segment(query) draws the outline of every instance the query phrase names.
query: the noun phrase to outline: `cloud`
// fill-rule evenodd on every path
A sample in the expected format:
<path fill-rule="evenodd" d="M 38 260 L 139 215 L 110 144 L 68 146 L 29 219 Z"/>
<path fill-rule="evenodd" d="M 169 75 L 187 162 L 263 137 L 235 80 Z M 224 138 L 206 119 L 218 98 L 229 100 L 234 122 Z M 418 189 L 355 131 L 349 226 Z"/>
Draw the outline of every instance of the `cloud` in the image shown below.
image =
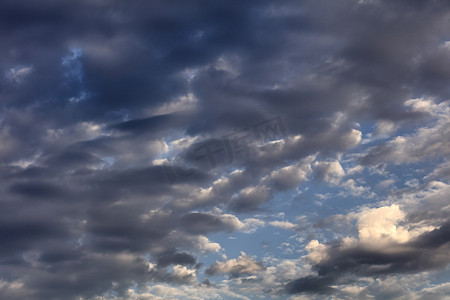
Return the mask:
<path fill-rule="evenodd" d="M 232 215 L 228 214 L 217 216 L 218 215 L 199 213 L 193 213 L 183 216 L 181 220 L 182 226 L 187 231 L 191 233 L 203 233 L 217 231 L 222 230 L 233 231 L 241 229 L 244 225 L 238 218 Z"/>
<path fill-rule="evenodd" d="M 271 225 L 275 227 L 283 228 L 284 229 L 289 230 L 297 228 L 297 225 L 287 221 L 271 221 L 270 224 Z"/>
<path fill-rule="evenodd" d="M 423 161 L 423 160 L 438 156 L 445 156 L 449 154 L 450 148 L 446 137 L 450 135 L 449 128 L 449 108 L 448 103 L 444 102 L 439 104 L 435 104 L 430 100 L 416 99 L 406 100 L 406 105 L 410 106 L 416 111 L 432 114 L 435 121 L 432 125 L 420 128 L 412 134 L 403 136 L 398 136 L 381 145 L 373 147 L 368 153 L 361 158 L 362 165 L 372 165 L 384 162 L 390 162 L 396 164 L 406 164 Z"/>
<path fill-rule="evenodd" d="M 306 247 L 308 253 L 307 257 L 318 274 L 299 278 L 288 283 L 286 287 L 286 293 L 319 293 L 330 294 L 338 292 L 334 287 L 338 284 L 345 285 L 353 280 L 354 276 L 371 277 L 382 275 L 393 275 L 405 273 L 416 273 L 431 270 L 438 270 L 444 268 L 450 261 L 450 257 L 447 253 L 449 247 L 448 230 L 449 226 L 447 221 L 436 228 L 419 224 L 414 227 L 407 228 L 399 224 L 406 216 L 399 206 L 394 205 L 364 210 L 354 215 L 357 220 L 358 238 L 347 237 L 328 244 L 322 244 L 313 239 Z"/>
<path fill-rule="evenodd" d="M 429 179 L 435 178 L 438 179 L 443 179 L 447 180 L 450 179 L 450 162 L 445 162 L 441 164 L 428 175 L 424 178 Z"/>
<path fill-rule="evenodd" d="M 386 287 L 386 298 L 402 294 L 423 297 L 445 294 L 446 286 L 433 282 L 428 271 L 440 269 L 448 263 L 448 182 L 450 73 L 448 1 L 322 1 L 242 1 L 235 3 L 173 0 L 149 2 L 139 0 L 124 4 L 117 1 L 44 1 L 5 0 L 0 2 L 0 67 L 0 299 L 184 299 L 278 297 L 282 291 L 336 293 L 337 297 L 373 297 L 375 287 Z M 413 283 L 399 280 L 403 286 L 396 290 L 394 281 L 377 281 L 383 276 L 406 276 L 423 274 L 424 290 L 414 294 Z M 239 257 L 212 263 L 218 255 L 243 251 Z M 203 281 L 202 264 L 207 264 L 216 281 Z M 205 142 L 217 147 L 205 153 Z M 319 206 L 312 200 L 323 195 Z M 283 220 L 272 218 L 284 212 Z"/>
<path fill-rule="evenodd" d="M 266 202 L 270 199 L 270 191 L 266 186 L 261 185 L 259 186 L 254 186 L 248 187 L 240 191 L 238 195 L 233 198 L 229 206 L 233 211 L 243 212 L 246 211 L 253 211 L 258 209 L 260 205 Z"/>
<path fill-rule="evenodd" d="M 196 281 L 196 271 L 194 270 L 187 269 L 187 267 L 178 265 L 173 266 L 173 276 L 176 282 L 183 283 L 191 283 Z"/>
<path fill-rule="evenodd" d="M 359 239 L 361 243 L 367 244 L 371 244 L 372 248 L 378 246 L 383 247 L 384 244 L 388 243 L 403 243 L 410 240 L 410 234 L 404 227 L 396 225 L 406 216 L 400 209 L 398 205 L 390 205 L 392 206 L 382 207 L 365 211 L 358 216 L 358 221 L 357 223 Z"/>
<path fill-rule="evenodd" d="M 241 256 L 235 259 L 228 260 L 224 257 L 225 260 L 221 262 L 217 262 L 211 265 L 205 272 L 209 275 L 215 275 L 225 273 L 229 273 L 231 277 L 235 277 L 257 273 L 264 271 L 265 267 L 259 262 L 254 261 L 253 259 L 243 252 L 241 252 Z"/>
<path fill-rule="evenodd" d="M 315 162 L 314 167 L 315 165 L 315 174 L 316 178 L 321 180 L 335 185 L 340 183 L 341 179 L 345 176 L 345 172 L 344 170 L 338 161 L 334 161 L 330 162 Z"/>
<path fill-rule="evenodd" d="M 301 183 L 308 180 L 308 175 L 312 173 L 311 162 L 315 160 L 315 156 L 309 156 L 300 162 L 296 164 L 284 167 L 274 171 L 269 174 L 262 179 L 263 182 L 267 182 L 267 184 L 279 190 L 283 190 L 296 187 Z"/>
<path fill-rule="evenodd" d="M 388 136 L 394 132 L 395 132 L 395 123 L 389 120 L 379 120 L 376 125 L 375 136 Z"/>
<path fill-rule="evenodd" d="M 167 266 L 171 264 L 182 265 L 194 265 L 196 262 L 196 258 L 191 255 L 187 253 L 182 252 L 180 253 L 168 253 L 166 252 L 161 255 L 157 260 L 159 266 L 163 267 Z"/>
<path fill-rule="evenodd" d="M 19 83 L 24 80 L 27 75 L 32 72 L 33 68 L 30 66 L 18 66 L 11 68 L 5 75 L 5 79 L 11 82 L 12 83 Z"/>

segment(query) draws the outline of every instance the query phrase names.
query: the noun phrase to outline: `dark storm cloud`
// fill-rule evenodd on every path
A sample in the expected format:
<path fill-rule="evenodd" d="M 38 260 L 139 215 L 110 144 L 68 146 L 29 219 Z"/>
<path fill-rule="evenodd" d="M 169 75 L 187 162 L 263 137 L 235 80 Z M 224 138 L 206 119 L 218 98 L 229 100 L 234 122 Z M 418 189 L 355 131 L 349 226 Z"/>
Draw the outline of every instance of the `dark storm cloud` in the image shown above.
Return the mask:
<path fill-rule="evenodd" d="M 99 158 L 86 152 L 66 151 L 68 152 L 59 153 L 50 157 L 44 161 L 45 165 L 50 165 L 55 168 L 67 168 L 72 169 L 80 166 L 91 165 L 95 165 L 100 163 L 101 161 Z"/>
<path fill-rule="evenodd" d="M 289 282 L 286 286 L 286 292 L 293 294 L 301 292 L 306 293 L 332 294 L 334 290 L 330 285 L 335 283 L 333 279 L 329 277 L 321 277 L 309 276 L 305 277 Z"/>
<path fill-rule="evenodd" d="M 440 247 L 450 242 L 450 222 L 447 222 L 438 228 L 417 238 L 417 240 L 413 242 L 413 245 L 417 247 L 428 248 L 432 249 Z"/>
<path fill-rule="evenodd" d="M 116 124 L 113 128 L 123 131 L 127 132 L 140 133 L 146 133 L 154 131 L 159 131 L 170 128 L 174 126 L 181 126 L 182 122 L 178 121 L 182 115 L 176 114 L 172 114 L 168 115 L 161 115 L 148 118 L 144 119 L 137 119 Z"/>
<path fill-rule="evenodd" d="M 66 232 L 66 228 L 59 222 L 43 222 L 43 220 L 38 220 L 34 221 L 30 221 L 26 222 L 17 223 L 13 221 L 5 221 L 0 224 L 0 229 L 2 244 L 6 245 L 4 249 L 9 247 L 22 245 L 26 244 L 30 245 L 30 239 L 35 241 L 44 239 L 48 237 L 63 237 Z"/>
<path fill-rule="evenodd" d="M 193 276 L 178 277 L 167 270 L 174 265 L 194 266 L 198 259 L 191 250 L 203 251 L 198 238 L 210 233 L 239 230 L 238 220 L 218 214 L 191 211 L 196 208 L 207 210 L 219 205 L 239 213 L 256 211 L 271 200 L 271 187 L 285 187 L 274 183 L 260 184 L 260 179 L 275 170 L 290 165 L 315 152 L 326 158 L 348 150 L 360 142 L 355 122 L 383 119 L 409 123 L 425 115 L 403 108 L 404 101 L 414 96 L 432 96 L 441 101 L 449 96 L 449 56 L 444 43 L 449 36 L 448 1 L 368 1 L 361 3 L 349 0 L 327 1 L 168 1 L 41 1 L 7 0 L 0 3 L 0 179 L 0 235 L 2 255 L 0 277 L 11 282 L 18 280 L 24 284 L 20 290 L 0 289 L 0 299 L 74 299 L 108 295 L 124 295 L 129 287 L 153 280 L 181 284 L 193 283 Z M 220 165 L 215 169 L 201 164 L 191 176 L 179 176 L 172 185 L 163 165 L 152 164 L 165 150 L 162 140 L 171 138 L 174 130 L 186 137 L 199 137 L 201 143 L 221 139 L 223 135 L 258 123 L 280 115 L 289 137 L 282 146 L 275 144 L 255 149 L 249 157 L 235 159 L 232 164 Z M 431 261 L 428 257 L 447 247 L 447 226 L 421 236 L 403 256 L 376 254 L 361 249 L 332 253 L 329 265 L 318 265 L 319 277 L 303 278 L 288 284 L 288 292 L 321 290 L 328 292 L 337 275 L 330 266 L 338 266 L 343 274 L 373 275 L 434 269 L 441 261 Z M 196 141 L 186 147 L 185 166 L 197 161 L 191 154 L 200 142 Z M 194 100 L 187 111 L 174 105 L 191 93 Z M 369 272 L 360 265 L 392 264 L 384 271 Z M 194 191 L 210 186 L 212 192 L 204 199 Z M 236 275 L 253 273 L 237 267 L 227 272 Z M 158 266 L 149 271 L 147 256 Z M 421 266 L 414 264 L 413 255 L 419 255 Z M 262 265 L 249 264 L 259 271 Z M 243 172 L 229 173 L 238 167 Z"/>
<path fill-rule="evenodd" d="M 50 184 L 35 182 L 31 183 L 17 183 L 10 187 L 10 192 L 20 194 L 29 197 L 34 197 L 41 198 L 43 197 L 48 198 L 52 198 L 56 197 L 61 194 L 61 190 L 54 186 Z"/>
<path fill-rule="evenodd" d="M 49 99 L 40 102 L 42 108 L 49 108 L 54 112 L 66 111 L 67 121 L 73 121 L 72 113 L 78 118 L 106 116 L 110 113 L 124 110 L 128 113 L 136 112 L 143 107 L 150 107 L 168 100 L 173 96 L 185 94 L 186 88 L 185 84 L 177 73 L 185 69 L 200 66 L 213 60 L 226 51 L 251 44 L 253 15 L 251 1 L 239 3 L 239 9 L 219 1 L 204 7 L 204 0 L 189 4 L 179 1 L 146 3 L 142 1 L 125 7 L 120 2 L 106 3 L 99 2 L 95 3 L 84 2 L 57 4 L 50 1 L 36 5 L 21 1 L 8 1 L 3 4 L 2 12 L 9 17 L 2 18 L 3 28 L 14 28 L 5 32 L 5 39 L 9 45 L 4 59 L 12 67 L 12 63 L 17 62 L 23 65 L 33 65 L 29 86 L 15 94 L 19 97 L 13 102 L 11 97 L 9 103 L 30 103 L 44 97 Z M 82 82 L 63 82 L 60 78 L 63 71 L 60 57 L 72 55 L 68 47 L 81 50 L 79 60 Z M 66 99 L 74 96 L 74 84 L 93 95 L 89 100 L 77 107 L 69 104 Z M 239 27 L 242 35 L 234 34 Z"/>
<path fill-rule="evenodd" d="M 178 253 L 172 252 L 174 253 L 167 252 L 157 258 L 158 266 L 163 267 L 167 266 L 171 264 L 188 265 L 194 265 L 196 262 L 196 258 L 191 255 L 187 253 L 181 252 L 182 253 Z"/>
<path fill-rule="evenodd" d="M 342 50 L 335 59 L 344 58 L 348 63 L 349 69 L 344 70 L 349 77 L 339 77 L 363 86 L 369 82 L 371 86 L 378 81 L 383 88 L 390 87 L 389 92 L 394 92 L 399 80 L 408 80 L 412 58 L 434 37 L 429 33 L 440 25 L 439 9 L 446 8 L 440 3 L 435 3 L 428 11 L 422 27 L 415 17 L 421 13 L 412 5 L 406 3 L 402 6 L 382 2 L 358 6 L 348 0 L 332 4 L 306 3 L 303 10 L 319 14 L 322 18 L 313 18 L 303 14 L 294 17 L 258 12 L 263 11 L 264 3 L 244 2 L 239 4 L 239 9 L 219 1 L 205 8 L 201 7 L 202 1 L 192 4 L 177 1 L 152 3 L 147 9 L 143 2 L 130 6 L 125 11 L 119 2 L 107 5 L 103 3 L 90 4 L 82 1 L 75 4 L 64 4 L 44 3 L 40 6 L 19 2 L 6 2 L 4 12 L 12 11 L 16 18 L 4 18 L 5 27 L 16 28 L 6 36 L 13 38 L 15 31 L 36 28 L 37 36 L 46 34 L 47 38 L 40 42 L 37 38 L 30 41 L 19 40 L 23 45 L 52 50 L 61 56 L 67 41 L 79 41 L 80 47 L 89 46 L 90 39 L 99 38 L 107 44 L 123 33 L 132 33 L 130 42 L 123 40 L 111 45 L 110 51 L 117 51 L 116 60 L 101 64 L 101 58 L 86 50 L 85 57 L 81 58 L 87 90 L 96 96 L 82 105 L 85 112 L 100 113 L 100 108 L 109 111 L 132 110 L 162 102 L 179 93 L 183 93 L 186 88 L 174 74 L 184 68 L 198 67 L 215 60 L 221 55 L 229 53 L 242 57 L 240 68 L 243 74 L 232 80 L 226 80 L 226 72 L 200 74 L 195 81 L 195 91 L 202 103 L 202 111 L 208 114 L 221 111 L 220 123 L 227 123 L 232 119 L 239 123 L 239 113 L 231 105 L 223 106 L 224 98 L 240 107 L 237 101 L 244 97 L 260 103 L 264 110 L 269 107 L 286 112 L 285 108 L 294 105 L 306 115 L 317 109 L 322 115 L 325 103 L 337 109 L 349 102 L 348 96 L 356 90 L 345 85 L 327 82 L 328 77 L 340 75 L 342 71 L 331 68 L 318 69 L 308 65 L 303 72 L 313 72 L 324 78 L 325 89 L 321 88 L 307 87 L 297 91 L 275 92 L 259 88 L 266 84 L 275 85 L 275 74 L 286 72 L 285 61 L 298 62 L 307 59 L 314 61 L 320 57 L 337 55 L 330 50 Z M 375 25 L 348 28 L 346 21 L 337 22 L 330 14 L 337 11 L 340 19 L 366 23 L 368 17 Z M 47 58 L 48 68 L 52 68 L 55 77 L 59 67 Z M 298 34 L 298 39 L 289 39 L 279 32 Z M 388 99 L 379 96 L 377 108 L 384 109 L 380 102 L 388 103 Z M 391 98 L 405 94 L 400 89 L 395 94 L 383 92 Z M 389 10 L 393 18 L 379 18 L 385 10 Z M 311 33 L 324 38 L 315 40 Z M 336 34 L 335 38 L 326 39 L 329 34 Z M 287 7 L 296 5 L 285 1 Z M 273 62 L 281 55 L 281 62 Z M 409 14 L 402 15 L 402 10 L 406 10 Z M 310 42 L 307 47 L 301 41 Z M 352 14 L 352 10 L 356 10 L 359 14 Z M 404 32 L 406 26 L 410 31 Z"/>

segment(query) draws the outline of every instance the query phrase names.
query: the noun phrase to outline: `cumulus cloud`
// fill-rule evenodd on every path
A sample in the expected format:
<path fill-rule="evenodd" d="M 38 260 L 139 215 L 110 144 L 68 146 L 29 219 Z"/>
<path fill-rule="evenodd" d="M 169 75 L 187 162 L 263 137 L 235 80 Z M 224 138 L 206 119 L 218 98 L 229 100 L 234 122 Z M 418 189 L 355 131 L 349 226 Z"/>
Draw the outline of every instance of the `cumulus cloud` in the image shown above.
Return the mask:
<path fill-rule="evenodd" d="M 321 180 L 335 185 L 340 183 L 341 179 L 345 176 L 345 172 L 344 170 L 338 161 L 334 161 L 330 162 L 315 162 L 314 166 L 315 166 L 315 177 Z"/>
<path fill-rule="evenodd" d="M 259 186 L 251 186 L 244 189 L 239 192 L 239 194 L 235 195 L 229 205 L 230 209 L 237 211 L 248 211 L 257 210 L 261 204 L 267 202 L 270 198 L 270 190 L 263 185 Z"/>
<path fill-rule="evenodd" d="M 446 237 L 449 226 L 448 221 L 436 228 L 422 223 L 410 224 L 408 228 L 399 224 L 405 221 L 406 215 L 398 205 L 394 204 L 389 206 L 367 209 L 350 216 L 356 219 L 356 225 L 358 233 L 356 238 L 346 237 L 332 243 L 325 244 L 313 239 L 305 248 L 308 252 L 307 257 L 317 272 L 317 275 L 309 275 L 289 282 L 286 287 L 287 293 L 335 293 L 339 292 L 333 287 L 337 284 L 346 285 L 355 275 L 367 277 L 381 275 L 391 275 L 432 270 L 438 270 L 450 263 L 450 256 L 447 254 L 450 240 Z"/>
<path fill-rule="evenodd" d="M 312 173 L 311 163 L 315 160 L 315 155 L 307 157 L 300 162 L 296 164 L 284 167 L 274 171 L 269 174 L 262 179 L 263 182 L 267 182 L 267 184 L 272 186 L 277 189 L 282 190 L 296 187 L 302 182 L 308 180 L 308 175 Z"/>
<path fill-rule="evenodd" d="M 224 261 L 213 263 L 205 272 L 210 275 L 215 275 L 225 273 L 229 273 L 231 277 L 235 277 L 257 273 L 264 271 L 265 269 L 264 265 L 260 262 L 257 262 L 249 256 L 243 252 L 241 252 L 241 256 L 235 259 L 228 259 L 224 256 Z"/>

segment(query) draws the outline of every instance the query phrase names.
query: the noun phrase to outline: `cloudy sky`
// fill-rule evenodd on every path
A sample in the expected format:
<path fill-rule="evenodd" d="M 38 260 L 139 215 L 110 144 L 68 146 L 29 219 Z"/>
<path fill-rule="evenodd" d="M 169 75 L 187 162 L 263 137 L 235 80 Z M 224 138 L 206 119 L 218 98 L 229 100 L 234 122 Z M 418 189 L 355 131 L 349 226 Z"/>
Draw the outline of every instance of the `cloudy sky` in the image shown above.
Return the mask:
<path fill-rule="evenodd" d="M 450 2 L 445 0 L 307 0 L 303 1 L 111 0 L 44 1 L 1 0 L 0 7 L 0 299 L 16 300 L 279 299 L 450 299 Z"/>

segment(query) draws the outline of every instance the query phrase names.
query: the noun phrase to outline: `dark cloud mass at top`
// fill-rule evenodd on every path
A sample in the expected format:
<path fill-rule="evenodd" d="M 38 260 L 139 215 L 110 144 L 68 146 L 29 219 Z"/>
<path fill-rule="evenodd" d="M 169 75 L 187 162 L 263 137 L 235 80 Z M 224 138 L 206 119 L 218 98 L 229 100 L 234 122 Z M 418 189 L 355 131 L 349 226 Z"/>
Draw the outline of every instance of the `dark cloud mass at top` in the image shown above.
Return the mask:
<path fill-rule="evenodd" d="M 446 299 L 450 293 L 449 253 L 450 57 L 450 1 L 417 1 L 349 0 L 273 1 L 175 1 L 104 1 L 4 0 L 0 2 L 0 266 L 0 298 L 37 300 L 170 299 L 338 299 Z"/>

